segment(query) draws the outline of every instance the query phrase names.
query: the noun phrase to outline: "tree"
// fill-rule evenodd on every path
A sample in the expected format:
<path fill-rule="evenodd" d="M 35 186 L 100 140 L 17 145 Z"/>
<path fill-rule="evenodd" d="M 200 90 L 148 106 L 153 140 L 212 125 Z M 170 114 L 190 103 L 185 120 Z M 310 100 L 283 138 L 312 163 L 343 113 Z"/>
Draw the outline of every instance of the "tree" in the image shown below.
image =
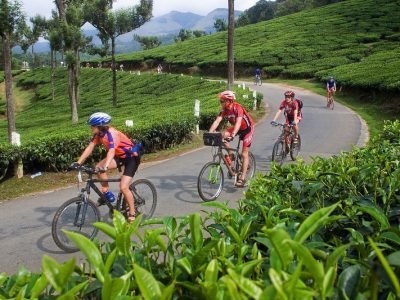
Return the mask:
<path fill-rule="evenodd" d="M 235 24 L 234 7 L 234 0 L 228 0 L 228 44 L 227 48 L 228 66 L 228 90 L 231 90 L 233 88 L 234 80 L 234 28 Z"/>
<path fill-rule="evenodd" d="M 175 42 L 181 42 L 193 38 L 193 32 L 191 30 L 185 29 L 181 29 L 178 34 L 175 38 Z"/>
<path fill-rule="evenodd" d="M 5 83 L 6 101 L 8 128 L 8 137 L 11 144 L 12 140 L 12 132 L 16 132 L 16 127 L 12 90 L 11 55 L 11 50 L 12 44 L 18 41 L 22 32 L 26 25 L 24 16 L 20 8 L 21 6 L 17 1 L 10 3 L 6 0 L 0 0 L 0 34 L 2 41 L 2 46 L 4 65 Z"/>
<path fill-rule="evenodd" d="M 140 4 L 126 9 L 120 9 L 112 12 L 113 0 L 87 0 L 85 7 L 85 19 L 89 22 L 105 36 L 111 41 L 112 67 L 112 82 L 113 106 L 117 106 L 117 94 L 116 75 L 115 52 L 115 41 L 118 36 L 138 28 L 148 21 L 152 16 L 153 0 L 140 0 Z"/>
<path fill-rule="evenodd" d="M 161 45 L 161 41 L 158 37 L 154 36 L 140 36 L 136 34 L 134 36 L 134 40 L 141 44 L 141 48 L 142 46 L 143 50 L 146 50 L 159 47 Z"/>
<path fill-rule="evenodd" d="M 273 19 L 279 2 L 280 1 L 272 1 L 260 0 L 253 6 L 243 12 L 239 17 L 237 21 L 237 25 L 238 27 L 263 21 Z"/>
<path fill-rule="evenodd" d="M 24 37 L 21 42 L 21 47 L 25 54 L 26 54 L 27 50 L 31 47 L 32 59 L 33 59 L 32 63 L 32 67 L 35 67 L 36 63 L 35 61 L 34 48 L 34 44 L 35 44 L 46 29 L 47 24 L 45 18 L 41 16 L 37 15 L 36 17 L 30 18 L 30 20 L 32 24 L 32 28 L 28 26 L 25 26 L 23 34 Z"/>
<path fill-rule="evenodd" d="M 227 27 L 227 23 L 225 19 L 221 19 L 219 18 L 215 20 L 214 24 L 214 28 L 215 28 L 217 32 L 226 31 L 228 26 Z"/>

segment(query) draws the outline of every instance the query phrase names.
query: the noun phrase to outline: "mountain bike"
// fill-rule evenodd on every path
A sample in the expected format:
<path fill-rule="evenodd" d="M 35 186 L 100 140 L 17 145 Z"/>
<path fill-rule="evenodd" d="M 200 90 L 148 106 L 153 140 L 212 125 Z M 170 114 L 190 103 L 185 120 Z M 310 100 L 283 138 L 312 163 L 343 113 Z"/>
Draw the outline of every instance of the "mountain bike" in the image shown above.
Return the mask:
<path fill-rule="evenodd" d="M 287 125 L 279 123 L 276 123 L 272 126 L 280 126 L 282 129 L 281 133 L 278 138 L 273 147 L 272 156 L 272 161 L 274 161 L 280 165 L 282 165 L 286 158 L 289 153 L 291 158 L 294 162 L 295 161 L 301 148 L 301 137 L 299 133 L 298 138 L 298 142 L 294 144 L 294 137 L 295 137 L 293 128 L 294 124 L 289 124 Z"/>
<path fill-rule="evenodd" d="M 204 145 L 208 146 L 212 146 L 212 152 L 213 160 L 204 165 L 199 173 L 197 182 L 198 192 L 203 201 L 211 201 L 217 199 L 221 193 L 224 185 L 224 173 L 222 165 L 225 165 L 227 172 L 227 176 L 234 179 L 234 185 L 240 176 L 242 171 L 242 157 L 240 150 L 241 140 L 239 140 L 236 148 L 225 147 L 221 133 L 204 133 L 203 137 Z M 250 179 L 254 176 L 256 168 L 256 163 L 254 155 L 249 151 L 248 155 L 249 161 L 246 178 L 246 181 Z"/>
<path fill-rule="evenodd" d="M 335 94 L 331 91 L 329 92 L 328 93 L 327 104 L 327 108 L 331 108 L 333 111 L 334 107 L 334 98 L 333 94 Z"/>
<path fill-rule="evenodd" d="M 255 75 L 255 77 L 254 84 L 257 85 L 261 86 L 262 84 L 262 80 L 261 75 Z"/>
<path fill-rule="evenodd" d="M 105 171 L 101 171 L 85 166 L 80 166 L 74 169 L 78 170 L 78 189 L 82 178 L 83 171 L 88 175 L 85 186 L 81 188 L 78 196 L 64 202 L 58 209 L 53 217 L 52 226 L 52 237 L 58 247 L 67 252 L 75 252 L 79 250 L 65 234 L 62 230 L 67 230 L 77 232 L 85 236 L 93 241 L 99 230 L 92 225 L 101 220 L 100 212 L 98 207 L 104 203 L 108 208 L 111 216 L 114 210 L 119 210 L 127 219 L 129 212 L 129 208 L 120 191 L 115 202 L 115 206 L 108 201 L 95 183 L 108 182 L 120 182 L 120 178 L 103 180 L 93 178 L 93 175 Z M 156 208 L 157 200 L 157 195 L 155 186 L 148 179 L 137 179 L 129 187 L 134 197 L 135 215 L 143 214 L 143 219 L 151 218 Z M 91 189 L 99 196 L 97 204 L 89 198 Z"/>

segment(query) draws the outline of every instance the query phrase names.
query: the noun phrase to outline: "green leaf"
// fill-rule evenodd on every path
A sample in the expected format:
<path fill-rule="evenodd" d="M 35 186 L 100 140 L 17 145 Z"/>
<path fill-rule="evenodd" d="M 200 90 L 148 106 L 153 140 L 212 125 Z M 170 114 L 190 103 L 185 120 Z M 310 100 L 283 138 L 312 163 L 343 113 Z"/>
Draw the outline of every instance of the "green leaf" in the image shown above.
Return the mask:
<path fill-rule="evenodd" d="M 343 270 L 339 276 L 337 287 L 342 297 L 345 297 L 345 299 L 354 299 L 358 292 L 360 280 L 361 280 L 361 273 L 360 266 L 358 265 L 353 265 Z"/>
<path fill-rule="evenodd" d="M 205 281 L 208 282 L 217 282 L 218 278 L 218 262 L 216 259 L 212 259 L 207 266 L 205 273 Z"/>
<path fill-rule="evenodd" d="M 397 298 L 400 298 L 400 282 L 392 268 L 390 266 L 388 262 L 385 258 L 383 254 L 374 242 L 369 236 L 368 239 L 376 254 L 378 258 L 386 272 L 390 279 L 395 289 L 396 294 Z"/>
<path fill-rule="evenodd" d="M 197 213 L 190 215 L 190 226 L 192 243 L 194 248 L 195 252 L 200 251 L 203 244 L 203 237 L 201 225 L 200 221 L 201 221 L 200 215 Z"/>
<path fill-rule="evenodd" d="M 325 297 L 330 297 L 333 290 L 336 277 L 336 268 L 334 267 L 330 267 L 326 272 L 325 276 L 323 280 L 323 285 L 321 293 L 322 294 L 320 298 L 325 299 Z"/>
<path fill-rule="evenodd" d="M 275 269 L 271 268 L 270 267 L 268 274 L 269 272 L 269 277 L 273 285 L 280 296 L 280 299 L 288 299 L 288 298 L 285 293 L 283 286 L 283 282 L 279 274 Z"/>
<path fill-rule="evenodd" d="M 62 265 L 60 264 L 54 259 L 44 254 L 42 261 L 42 267 L 43 273 L 50 284 L 55 288 L 57 292 L 61 293 L 65 284 L 67 283 L 70 277 L 74 270 L 75 264 L 75 258 L 72 258 L 68 261 Z"/>
<path fill-rule="evenodd" d="M 328 207 L 322 208 L 311 214 L 307 219 L 303 221 L 298 230 L 295 236 L 294 240 L 299 242 L 302 243 L 322 226 L 323 226 L 328 219 L 329 216 L 337 206 L 339 204 L 335 204 L 333 205 Z"/>
<path fill-rule="evenodd" d="M 43 272 L 41 276 L 37 279 L 32 289 L 31 294 L 31 299 L 35 299 L 38 298 L 47 286 L 49 282 L 48 281 L 44 273 L 44 269 Z"/>
<path fill-rule="evenodd" d="M 390 227 L 390 224 L 386 216 L 378 207 L 368 206 L 356 206 L 356 208 L 357 208 L 363 212 L 367 213 L 377 221 L 379 222 L 381 226 L 381 231 Z"/>
<path fill-rule="evenodd" d="M 63 231 L 68 237 L 70 239 L 78 246 L 81 251 L 86 257 L 89 262 L 94 268 L 97 279 L 102 283 L 104 282 L 104 277 L 103 273 L 104 269 L 104 263 L 102 259 L 102 255 L 93 242 L 84 236 L 78 233 L 67 231 Z"/>
<path fill-rule="evenodd" d="M 265 230 L 265 232 L 277 254 L 281 262 L 281 266 L 285 269 L 292 262 L 293 254 L 293 253 L 290 246 L 285 241 L 291 239 L 290 235 L 283 229 L 281 228 L 273 228 L 275 229 L 271 229 Z"/>
<path fill-rule="evenodd" d="M 337 262 L 340 258 L 340 257 L 344 256 L 346 251 L 350 246 L 351 245 L 343 245 L 336 248 L 335 249 L 328 257 L 327 261 L 326 262 L 326 268 L 333 267 L 337 264 Z"/>
<path fill-rule="evenodd" d="M 102 289 L 102 299 L 116 299 L 120 296 L 125 296 L 127 293 L 129 289 L 130 285 L 130 278 L 132 275 L 132 271 L 130 271 L 130 272 L 118 278 L 113 278 L 108 274 L 105 275 L 105 278 L 104 283 Z"/>
<path fill-rule="evenodd" d="M 395 243 L 400 246 L 400 238 L 399 234 L 391 231 L 387 231 L 383 233 L 382 232 L 381 237 L 391 241 Z"/>
<path fill-rule="evenodd" d="M 309 249 L 308 249 L 300 243 L 292 240 L 286 240 L 286 241 L 297 255 L 299 258 L 307 268 L 315 279 L 315 280 L 317 284 L 320 288 L 321 290 L 323 287 L 323 282 L 325 274 L 324 273 L 323 265 L 313 257 Z"/>
<path fill-rule="evenodd" d="M 182 267 L 183 267 L 186 272 L 191 275 L 192 273 L 192 266 L 190 262 L 187 257 L 183 257 L 183 258 L 177 260 L 177 264 Z"/>
<path fill-rule="evenodd" d="M 233 270 L 232 269 L 228 269 L 228 273 L 240 289 L 241 290 L 247 294 L 248 296 L 253 297 L 257 299 L 261 295 L 262 291 L 258 285 L 250 279 L 247 278 L 238 274 Z"/>
<path fill-rule="evenodd" d="M 110 237 L 115 240 L 116 236 L 116 229 L 112 226 L 109 224 L 101 222 L 97 222 L 92 225 L 97 228 L 104 233 Z"/>
<path fill-rule="evenodd" d="M 133 270 L 136 281 L 142 296 L 145 300 L 155 300 L 160 299 L 162 294 L 161 291 L 160 287 L 158 283 L 151 273 L 144 269 L 139 266 L 140 265 L 135 264 Z"/>

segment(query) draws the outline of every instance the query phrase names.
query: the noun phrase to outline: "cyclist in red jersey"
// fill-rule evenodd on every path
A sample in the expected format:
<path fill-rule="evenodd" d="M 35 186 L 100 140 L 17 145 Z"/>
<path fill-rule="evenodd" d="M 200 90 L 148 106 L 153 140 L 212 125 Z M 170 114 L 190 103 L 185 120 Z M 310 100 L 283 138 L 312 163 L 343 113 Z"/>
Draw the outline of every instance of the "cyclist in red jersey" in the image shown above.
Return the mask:
<path fill-rule="evenodd" d="M 93 134 L 91 141 L 81 155 L 77 162 L 74 163 L 70 166 L 75 167 L 81 165 L 92 153 L 96 145 L 101 144 L 106 148 L 107 154 L 105 158 L 99 162 L 96 166 L 97 169 L 106 171 L 109 169 L 114 169 L 121 165 L 124 165 L 124 171 L 120 183 L 120 189 L 129 207 L 128 221 L 131 222 L 135 219 L 135 212 L 133 195 L 129 188 L 133 177 L 140 163 L 140 158 L 138 146 L 133 143 L 126 135 L 112 127 L 108 126 L 111 121 L 111 117 L 107 114 L 102 112 L 91 114 L 87 123 L 91 126 L 91 130 Z M 104 182 L 102 185 L 102 191 L 109 202 L 113 203 L 115 198 L 112 192 L 108 190 L 108 183 Z M 97 176 L 103 180 L 107 180 L 108 177 L 106 172 L 101 172 Z M 100 201 L 99 200 L 99 205 L 105 204 Z"/>
<path fill-rule="evenodd" d="M 236 187 L 242 187 L 246 186 L 246 176 L 249 162 L 248 155 L 249 148 L 253 140 L 254 128 L 254 122 L 246 110 L 238 103 L 234 102 L 235 96 L 232 91 L 224 91 L 218 95 L 222 108 L 216 119 L 210 127 L 209 132 L 215 132 L 218 126 L 225 116 L 233 126 L 227 129 L 223 134 L 223 138 L 230 142 L 237 134 L 243 142 L 242 151 L 243 162 L 241 175 L 236 182 Z M 228 142 L 225 146 L 229 147 Z"/>
<path fill-rule="evenodd" d="M 284 93 L 285 99 L 281 103 L 278 110 L 273 119 L 274 120 L 270 122 L 273 126 L 281 113 L 283 110 L 286 118 L 286 125 L 293 124 L 294 133 L 295 133 L 294 143 L 298 143 L 298 139 L 299 131 L 298 124 L 301 120 L 301 113 L 299 113 L 299 109 L 297 101 L 294 100 L 295 94 L 293 91 L 287 91 Z"/>

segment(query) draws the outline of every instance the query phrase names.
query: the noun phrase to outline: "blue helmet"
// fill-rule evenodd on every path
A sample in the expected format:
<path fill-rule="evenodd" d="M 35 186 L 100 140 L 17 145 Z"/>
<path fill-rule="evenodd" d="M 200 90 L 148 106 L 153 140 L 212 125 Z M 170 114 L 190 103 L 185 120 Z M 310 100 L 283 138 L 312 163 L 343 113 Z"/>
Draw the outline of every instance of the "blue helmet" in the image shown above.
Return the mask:
<path fill-rule="evenodd" d="M 103 126 L 109 124 L 111 121 L 111 116 L 105 113 L 101 112 L 98 112 L 91 115 L 88 120 L 87 123 L 92 126 Z"/>

